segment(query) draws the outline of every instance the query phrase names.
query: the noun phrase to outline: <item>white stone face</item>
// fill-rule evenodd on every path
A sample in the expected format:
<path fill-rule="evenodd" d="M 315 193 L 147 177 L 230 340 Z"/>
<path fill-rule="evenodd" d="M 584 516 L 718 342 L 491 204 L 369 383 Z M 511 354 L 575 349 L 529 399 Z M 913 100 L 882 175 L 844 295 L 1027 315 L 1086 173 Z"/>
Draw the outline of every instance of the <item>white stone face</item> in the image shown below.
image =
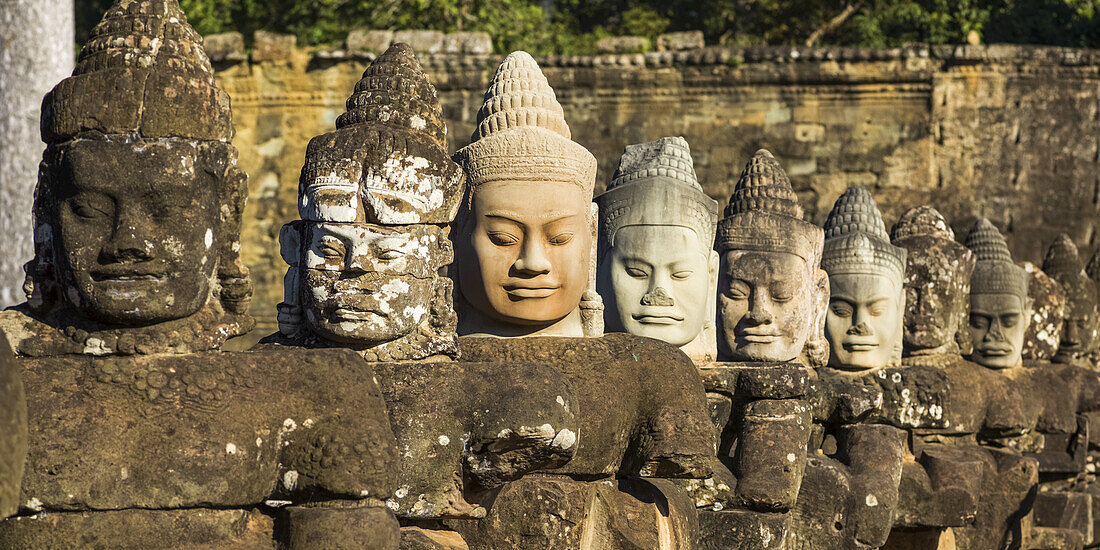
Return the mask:
<path fill-rule="evenodd" d="M 698 337 L 707 319 L 708 301 L 715 290 L 717 271 L 717 255 L 689 228 L 669 225 L 625 226 L 615 234 L 613 247 L 605 254 L 599 269 L 599 289 L 607 307 L 605 319 L 609 331 L 623 331 L 668 342 L 682 347 Z"/>
<path fill-rule="evenodd" d="M 830 301 L 825 324 L 825 334 L 830 344 L 829 366 L 844 370 L 869 370 L 887 366 L 891 360 L 902 330 L 901 280 L 893 281 L 882 275 L 842 273 L 830 276 Z"/>
<path fill-rule="evenodd" d="M 305 225 L 305 243 L 299 281 L 302 313 L 311 330 L 327 339 L 340 342 L 373 345 L 395 340 L 409 334 L 427 318 L 433 296 L 432 287 L 439 261 L 439 237 L 429 228 L 421 227 L 405 231 L 365 224 L 312 224 Z"/>

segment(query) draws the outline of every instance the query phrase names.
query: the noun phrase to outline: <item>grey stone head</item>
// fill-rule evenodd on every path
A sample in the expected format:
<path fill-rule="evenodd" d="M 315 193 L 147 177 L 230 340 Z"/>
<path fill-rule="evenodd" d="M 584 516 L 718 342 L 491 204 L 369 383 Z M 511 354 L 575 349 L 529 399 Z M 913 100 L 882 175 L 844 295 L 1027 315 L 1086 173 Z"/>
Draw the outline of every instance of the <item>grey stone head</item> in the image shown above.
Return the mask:
<path fill-rule="evenodd" d="M 829 366 L 844 370 L 867 370 L 881 368 L 900 358 L 904 293 L 903 281 L 907 254 L 905 249 L 891 244 L 879 211 L 870 192 L 862 186 L 852 186 L 838 199 L 826 222 L 822 267 L 829 275 L 830 301 L 825 323 L 825 332 L 830 344 Z"/>
<path fill-rule="evenodd" d="M 1004 237 L 989 220 L 982 218 L 976 222 L 966 239 L 966 246 L 975 253 L 976 265 L 971 281 L 969 320 L 969 330 L 973 349 L 972 360 L 989 368 L 1000 369 L 1018 366 L 1022 363 L 1022 354 L 1027 328 L 1031 318 L 1032 301 L 1027 294 L 1030 278 L 1026 271 L 1014 263 Z"/>
<path fill-rule="evenodd" d="M 35 195 L 35 257 L 27 266 L 26 291 L 30 308 L 49 323 L 73 323 L 83 333 L 130 329 L 150 331 L 166 323 L 191 318 L 193 327 L 173 327 L 175 343 L 161 343 L 159 336 L 139 337 L 140 349 L 204 350 L 252 327 L 246 315 L 252 289 L 249 274 L 239 258 L 240 218 L 247 192 L 245 175 L 236 167 L 237 153 L 230 142 L 234 133 L 228 95 L 218 87 L 199 35 L 190 27 L 176 0 L 118 0 L 110 7 L 83 48 L 72 76 L 62 81 L 44 98 L 41 133 L 47 146 Z M 119 333 L 96 335 L 98 354 L 114 353 Z M 215 338 L 190 339 L 185 333 L 216 332 Z"/>
<path fill-rule="evenodd" d="M 1098 301 L 1096 284 L 1086 273 L 1075 244 L 1067 235 L 1063 234 L 1057 237 L 1048 250 L 1042 270 L 1059 282 L 1066 294 L 1067 306 L 1058 351 L 1053 359 L 1056 363 L 1073 363 L 1083 359 L 1097 347 Z"/>
<path fill-rule="evenodd" d="M 284 303 L 279 306 L 280 331 L 287 336 L 354 348 L 371 361 L 405 360 L 457 354 L 451 281 L 439 274 L 454 259 L 448 231 L 462 195 L 462 172 L 445 152 L 445 128 L 436 92 L 406 44 L 394 44 L 368 67 L 348 102 L 348 112 L 337 119 L 337 130 L 315 137 L 309 144 L 299 186 L 301 220 L 285 225 L 280 236 L 283 258 L 291 266 L 284 282 Z"/>
<path fill-rule="evenodd" d="M 666 341 L 678 346 L 699 362 L 716 358 L 714 335 L 715 297 L 719 259 L 713 248 L 719 204 L 705 194 L 697 180 L 688 143 L 681 137 L 667 137 L 656 141 L 627 147 L 606 192 L 594 199 L 599 208 L 599 258 L 596 286 L 605 303 L 605 325 L 608 331 L 630 333 Z"/>
<path fill-rule="evenodd" d="M 907 249 L 907 261 L 904 286 L 906 291 L 903 331 L 904 354 L 909 355 L 948 353 L 959 353 L 962 346 L 969 349 L 969 335 L 960 331 L 968 315 L 968 301 L 971 276 L 975 266 L 974 253 L 954 240 L 954 233 L 940 213 L 929 206 L 920 206 L 907 211 L 894 226 L 892 232 L 892 244 Z"/>
<path fill-rule="evenodd" d="M 824 233 L 822 229 L 803 220 L 803 212 L 786 173 L 769 151 L 760 150 L 751 159 L 742 173 L 718 226 L 716 248 L 720 255 L 718 291 L 718 349 L 720 358 L 738 361 L 790 361 L 799 358 L 807 344 L 817 341 L 826 346 L 823 335 L 819 334 L 828 300 L 828 276 L 820 267 Z"/>

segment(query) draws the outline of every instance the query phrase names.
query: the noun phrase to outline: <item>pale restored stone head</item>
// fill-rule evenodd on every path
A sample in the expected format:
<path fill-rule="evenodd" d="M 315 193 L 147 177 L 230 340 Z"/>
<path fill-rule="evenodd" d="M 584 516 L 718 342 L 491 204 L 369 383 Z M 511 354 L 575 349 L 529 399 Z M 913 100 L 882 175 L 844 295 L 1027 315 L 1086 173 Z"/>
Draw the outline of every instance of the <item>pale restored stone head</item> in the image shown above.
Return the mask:
<path fill-rule="evenodd" d="M 666 137 L 654 142 L 628 146 L 606 192 L 594 198 L 600 213 L 597 287 L 605 303 L 605 325 L 609 331 L 625 332 L 666 341 L 680 347 L 697 361 L 715 360 L 716 354 L 714 337 L 715 297 L 719 259 L 713 248 L 719 204 L 705 194 L 697 180 L 687 141 L 679 137 Z"/>
<path fill-rule="evenodd" d="M 299 213 L 302 220 L 285 225 L 280 236 L 283 256 L 290 266 L 285 282 L 284 303 L 279 306 L 280 332 L 308 344 L 332 343 L 357 349 L 370 361 L 408 360 L 456 353 L 451 281 L 439 274 L 454 259 L 447 228 L 461 202 L 462 173 L 445 152 L 445 126 L 435 90 L 407 45 L 397 42 L 368 67 L 348 102 L 348 112 L 337 119 L 337 130 L 311 139 L 299 184 Z"/>
<path fill-rule="evenodd" d="M 72 327 L 95 354 L 202 350 L 249 330 L 252 320 L 244 316 L 252 294 L 249 275 L 239 258 L 240 218 L 246 196 L 245 175 L 237 169 L 229 97 L 217 85 L 200 37 L 189 25 L 176 0 L 117 0 L 86 42 L 73 75 L 56 86 L 44 99 L 41 129 L 47 145 L 34 202 L 36 256 L 27 266 L 27 296 L 32 311 L 50 325 Z"/>
<path fill-rule="evenodd" d="M 1058 351 L 1052 360 L 1059 363 L 1073 363 L 1083 359 L 1096 348 L 1097 340 L 1097 323 L 1098 313 L 1097 290 L 1095 283 L 1089 278 L 1084 269 L 1076 246 L 1067 235 L 1061 234 L 1050 246 L 1043 264 L 1043 270 L 1060 283 L 1067 296 L 1067 308 Z"/>
<path fill-rule="evenodd" d="M 862 186 L 852 186 L 838 199 L 825 224 L 825 240 L 821 266 L 829 275 L 830 301 L 825 324 L 825 333 L 830 345 L 829 366 L 837 369 L 859 371 L 885 367 L 897 358 L 900 350 L 905 296 L 903 285 L 907 251 L 891 244 L 880 213 L 870 192 Z"/>
<path fill-rule="evenodd" d="M 1010 252 L 1003 236 L 989 220 L 982 218 L 976 222 L 966 240 L 966 246 L 976 255 L 976 266 L 971 280 L 969 328 L 973 350 L 971 357 L 973 361 L 990 368 L 999 369 L 1015 367 L 1022 364 L 1022 354 L 1026 332 L 1031 318 L 1032 302 L 1028 294 L 1029 276 L 1027 272 L 1013 263 Z"/>
<path fill-rule="evenodd" d="M 809 340 L 814 337 L 811 328 L 822 315 L 828 296 L 828 276 L 820 267 L 824 233 L 821 228 L 802 220 L 803 213 L 787 175 L 769 151 L 759 150 L 742 172 L 718 228 L 716 247 L 721 256 L 718 287 L 718 348 L 720 358 L 739 361 L 789 361 L 798 358 Z"/>
<path fill-rule="evenodd" d="M 485 96 L 471 144 L 455 153 L 454 158 L 465 170 L 468 186 L 455 237 L 457 256 L 455 274 L 464 303 L 460 313 L 459 333 L 504 336 L 544 335 L 577 336 L 602 334 L 602 307 L 593 287 L 595 212 L 591 201 L 597 161 L 585 148 L 571 140 L 562 109 L 540 68 L 529 54 L 521 51 L 510 54 L 497 70 Z"/>
<path fill-rule="evenodd" d="M 961 342 L 969 346 L 969 335 L 959 332 L 968 316 L 970 281 L 975 265 L 974 255 L 970 250 L 955 241 L 953 232 L 939 212 L 927 205 L 908 210 L 892 229 L 892 244 L 908 249 L 904 287 L 906 291 L 903 331 L 904 355 L 915 355 L 942 353 L 959 353 Z"/>

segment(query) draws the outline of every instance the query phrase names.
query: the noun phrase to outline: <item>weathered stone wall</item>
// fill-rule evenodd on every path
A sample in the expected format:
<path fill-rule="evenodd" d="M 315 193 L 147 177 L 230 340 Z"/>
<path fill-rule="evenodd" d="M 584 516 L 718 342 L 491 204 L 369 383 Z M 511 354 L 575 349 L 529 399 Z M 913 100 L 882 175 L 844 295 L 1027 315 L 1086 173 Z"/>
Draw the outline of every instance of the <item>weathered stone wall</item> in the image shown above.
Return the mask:
<path fill-rule="evenodd" d="M 742 167 L 756 148 L 768 147 L 788 170 L 810 216 L 820 224 L 834 200 L 852 183 L 871 188 L 888 224 L 913 205 L 932 204 L 942 211 L 962 237 L 979 214 L 1004 227 L 1016 259 L 1036 261 L 1057 232 L 1066 231 L 1087 251 L 1095 246 L 1095 224 L 1100 202 L 1100 52 L 1046 48 L 968 46 L 874 50 L 826 48 L 704 49 L 691 51 L 539 60 L 563 105 L 575 139 L 590 149 L 600 161 L 598 189 L 608 180 L 625 145 L 680 134 L 691 144 L 699 178 L 707 192 L 725 204 Z M 369 59 L 344 53 L 290 51 L 287 56 L 258 63 L 221 61 L 220 81 L 232 98 L 242 168 L 250 175 L 250 196 L 243 235 L 244 255 L 257 286 L 253 309 L 261 333 L 274 331 L 275 305 L 281 299 L 284 265 L 278 253 L 277 236 L 282 223 L 296 218 L 297 182 L 309 138 L 330 129 Z M 498 57 L 430 55 L 421 59 L 440 92 L 449 126 L 451 151 L 466 143 Z"/>

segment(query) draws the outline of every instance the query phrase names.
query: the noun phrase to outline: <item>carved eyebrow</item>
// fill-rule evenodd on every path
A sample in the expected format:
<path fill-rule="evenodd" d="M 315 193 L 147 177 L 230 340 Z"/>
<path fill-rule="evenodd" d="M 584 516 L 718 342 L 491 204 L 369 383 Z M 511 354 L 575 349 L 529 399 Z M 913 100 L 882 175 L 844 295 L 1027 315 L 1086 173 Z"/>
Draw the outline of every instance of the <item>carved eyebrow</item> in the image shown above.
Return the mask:
<path fill-rule="evenodd" d="M 495 218 L 502 219 L 521 225 L 524 223 L 519 220 L 523 217 L 515 213 L 508 211 L 497 211 L 493 211 L 487 212 L 483 215 L 488 218 Z"/>
<path fill-rule="evenodd" d="M 526 217 L 516 213 L 508 211 L 495 210 L 484 213 L 484 217 L 503 219 L 514 223 L 518 225 L 529 225 L 521 220 Z M 545 221 L 540 221 L 539 225 L 548 225 L 580 214 L 556 211 L 547 213 Z"/>
<path fill-rule="evenodd" d="M 620 254 L 620 261 L 625 262 L 630 262 L 634 263 L 643 264 L 650 267 L 653 267 L 653 262 L 646 258 L 641 256 L 630 255 Z"/>

